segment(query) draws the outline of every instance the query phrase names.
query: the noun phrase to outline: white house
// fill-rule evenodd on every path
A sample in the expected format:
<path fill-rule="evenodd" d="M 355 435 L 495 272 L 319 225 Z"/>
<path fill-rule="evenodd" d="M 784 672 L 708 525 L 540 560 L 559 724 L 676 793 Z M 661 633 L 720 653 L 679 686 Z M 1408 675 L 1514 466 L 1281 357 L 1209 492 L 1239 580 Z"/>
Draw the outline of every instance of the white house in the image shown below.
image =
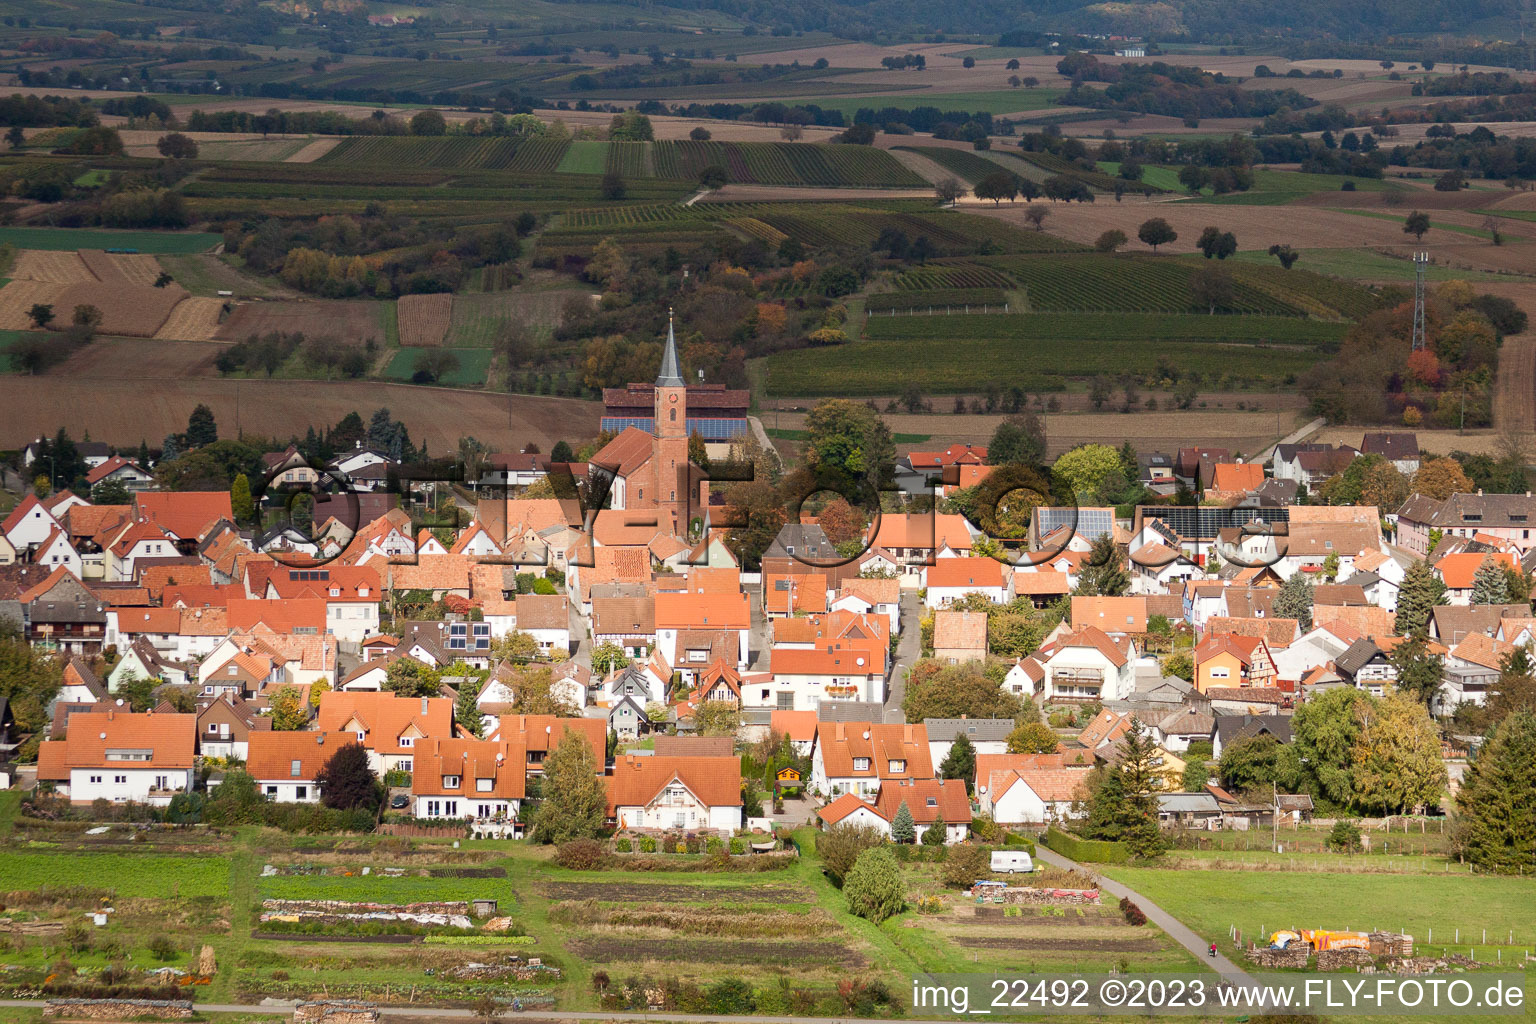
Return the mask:
<path fill-rule="evenodd" d="M 319 801 L 320 791 L 314 780 L 322 767 L 337 751 L 348 744 L 357 742 L 355 737 L 342 733 L 318 731 L 268 731 L 251 732 L 248 741 L 247 770 L 255 781 L 258 789 L 268 800 L 286 803 L 313 803 Z"/>
<path fill-rule="evenodd" d="M 738 757 L 641 756 L 627 755 L 618 759 L 606 780 L 608 816 L 620 829 L 712 830 L 728 835 L 743 826 L 740 763 Z"/>
<path fill-rule="evenodd" d="M 75 804 L 88 804 L 99 798 L 115 803 L 135 802 L 165 807 L 176 793 L 189 791 L 193 783 L 196 727 L 195 714 L 158 713 L 131 713 L 117 707 L 102 711 L 71 714 L 66 738 L 40 743 L 37 777 L 40 783 L 49 781 Z"/>
<path fill-rule="evenodd" d="M 975 782 L 976 799 L 982 813 L 990 815 L 998 824 L 1041 824 L 1065 820 L 1074 816 L 1073 803 L 1086 795 L 1085 784 L 1092 761 L 1091 755 L 1083 765 L 1069 766 L 1061 754 L 1031 755 L 1005 755 L 978 755 Z"/>
<path fill-rule="evenodd" d="M 929 608 L 947 608 L 958 600 L 972 594 L 979 594 L 991 603 L 1002 604 L 1008 601 L 1008 582 L 1002 563 L 990 557 L 939 558 L 926 568 L 923 577 L 926 588 L 926 603 Z"/>
<path fill-rule="evenodd" d="M 423 819 L 442 819 L 511 820 L 516 818 L 525 794 L 526 770 L 522 748 L 509 742 L 462 738 L 428 740 L 416 753 L 411 785 L 414 816 Z"/>

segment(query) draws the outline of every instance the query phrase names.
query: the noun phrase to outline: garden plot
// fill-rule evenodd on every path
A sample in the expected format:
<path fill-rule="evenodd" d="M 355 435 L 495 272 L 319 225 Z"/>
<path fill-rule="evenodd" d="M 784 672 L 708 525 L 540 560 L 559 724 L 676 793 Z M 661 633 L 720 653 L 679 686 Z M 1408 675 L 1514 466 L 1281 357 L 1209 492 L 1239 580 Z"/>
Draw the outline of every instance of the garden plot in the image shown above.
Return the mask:
<path fill-rule="evenodd" d="M 23 249 L 17 252 L 10 275 L 11 279 L 59 284 L 71 284 L 97 280 L 78 252 Z"/>
<path fill-rule="evenodd" d="M 824 966 L 860 969 L 868 964 L 863 955 L 841 943 L 810 941 L 722 941 L 716 938 L 700 939 L 652 939 L 639 943 L 628 937 L 585 937 L 569 940 L 566 947 L 583 959 L 596 963 L 660 961 L 670 963 L 685 962 L 746 965 L 773 967 L 789 963 L 808 962 Z"/>
<path fill-rule="evenodd" d="M 540 886 L 540 893 L 552 899 L 577 900 L 599 900 L 604 902 L 635 903 L 648 901 L 663 902 L 717 902 L 763 904 L 808 903 L 813 899 L 812 892 L 799 886 L 779 885 L 695 885 L 670 883 L 654 884 L 592 881 L 588 882 L 549 882 Z"/>
<path fill-rule="evenodd" d="M 400 342 L 403 347 L 437 347 L 443 344 L 451 322 L 454 298 L 451 293 L 403 295 L 397 301 L 398 326 Z"/>

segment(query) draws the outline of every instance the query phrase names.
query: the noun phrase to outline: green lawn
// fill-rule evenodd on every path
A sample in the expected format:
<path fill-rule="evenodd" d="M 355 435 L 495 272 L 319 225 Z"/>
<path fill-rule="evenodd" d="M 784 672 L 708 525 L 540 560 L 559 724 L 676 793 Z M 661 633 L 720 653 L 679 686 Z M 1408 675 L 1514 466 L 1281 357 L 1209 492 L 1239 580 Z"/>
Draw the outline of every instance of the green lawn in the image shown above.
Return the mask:
<path fill-rule="evenodd" d="M 1505 941 L 1512 929 L 1516 943 L 1527 949 L 1536 944 L 1536 920 L 1529 911 L 1536 902 L 1536 879 L 1477 876 L 1460 873 L 1388 874 L 1222 870 L 1175 870 L 1156 868 L 1108 867 L 1100 872 L 1137 890 L 1203 936 L 1220 940 L 1234 924 L 1242 931 L 1245 941 L 1284 928 L 1406 931 L 1420 942 L 1428 945 L 1432 928 L 1434 946 L 1452 944 L 1459 927 L 1462 947 L 1481 941 L 1481 929 Z M 1492 947 L 1479 947 L 1479 959 L 1494 957 Z"/>
<path fill-rule="evenodd" d="M 1176 193 L 1187 191 L 1178 179 L 1178 169 L 1159 165 L 1143 165 L 1143 174 L 1139 182 Z M 1100 170 L 1112 176 L 1118 176 L 1121 163 L 1116 161 L 1098 161 L 1097 165 Z"/>
<path fill-rule="evenodd" d="M 1430 213 L 1430 233 L 1437 231 L 1446 231 L 1491 240 L 1492 236 L 1490 230 L 1436 222 L 1433 212 Z M 1353 215 L 1402 224 L 1408 214 L 1389 213 L 1373 211 L 1347 209 L 1339 211 Z M 1409 237 L 1405 232 L 1405 239 Z"/>
<path fill-rule="evenodd" d="M 604 174 L 609 146 L 608 142 L 589 140 L 578 140 L 571 142 L 557 167 L 557 173 L 586 174 Z"/>
<path fill-rule="evenodd" d="M 1368 249 L 1302 249 L 1297 268 L 1352 280 L 1398 282 L 1408 286 L 1413 280 L 1413 264 L 1409 260 L 1396 258 Z M 1426 278 L 1432 282 L 1456 279 L 1472 281 L 1515 281 L 1524 279 L 1519 275 L 1450 268 L 1431 263 L 1426 270 Z M 1261 250 L 1238 252 L 1233 258 L 1239 261 L 1267 265 L 1277 265 L 1274 257 Z"/>
<path fill-rule="evenodd" d="M 492 354 L 491 350 L 483 348 L 464 348 L 460 349 L 449 349 L 460 359 L 458 368 L 443 375 L 438 383 L 443 386 L 456 387 L 479 387 L 485 384 Z M 386 377 L 396 380 L 410 381 L 415 371 L 417 358 L 422 350 L 413 348 L 401 348 L 391 359 L 385 372 Z"/>
<path fill-rule="evenodd" d="M 837 110 L 850 117 L 862 108 L 881 109 L 888 107 L 903 109 L 931 106 L 944 111 L 958 110 L 969 112 L 983 111 L 994 114 L 1046 109 L 1062 94 L 1062 90 L 1042 88 L 1018 89 L 1007 88 L 991 91 L 934 94 L 924 91 L 900 95 L 811 98 L 797 99 L 797 102 L 812 103 L 829 110 Z"/>
<path fill-rule="evenodd" d="M 0 243 L 9 243 L 19 248 L 61 251 L 84 249 L 132 248 L 147 253 L 193 253 L 207 251 L 222 241 L 222 236 L 211 233 L 179 232 L 125 231 L 87 229 L 22 227 L 0 227 Z"/>
<path fill-rule="evenodd" d="M 0 891 L 77 886 L 109 890 L 121 898 L 187 898 L 222 895 L 226 891 L 229 862 L 221 857 L 186 857 L 148 854 L 84 853 L 63 856 L 50 852 L 19 852 L 7 850 L 0 858 Z"/>

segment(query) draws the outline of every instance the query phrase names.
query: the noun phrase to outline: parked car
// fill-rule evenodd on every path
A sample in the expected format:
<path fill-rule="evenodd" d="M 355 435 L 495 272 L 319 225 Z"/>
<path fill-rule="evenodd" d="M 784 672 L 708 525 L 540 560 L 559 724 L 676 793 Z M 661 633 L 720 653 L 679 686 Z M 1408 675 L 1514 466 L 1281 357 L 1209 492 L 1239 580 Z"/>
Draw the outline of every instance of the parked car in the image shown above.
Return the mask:
<path fill-rule="evenodd" d="M 393 809 L 403 809 L 408 807 L 410 801 L 408 796 L 404 794 L 398 794 L 390 799 L 390 807 Z"/>

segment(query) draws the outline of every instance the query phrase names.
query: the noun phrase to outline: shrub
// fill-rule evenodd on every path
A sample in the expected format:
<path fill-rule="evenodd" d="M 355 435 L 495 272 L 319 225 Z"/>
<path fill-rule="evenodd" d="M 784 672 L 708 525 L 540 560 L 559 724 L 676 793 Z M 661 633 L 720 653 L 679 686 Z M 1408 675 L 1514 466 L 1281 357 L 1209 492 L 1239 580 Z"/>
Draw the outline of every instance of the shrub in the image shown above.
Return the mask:
<path fill-rule="evenodd" d="M 591 839 L 577 839 L 558 845 L 553 861 L 559 866 L 573 870 L 592 870 L 605 866 L 609 858 L 601 843 Z"/>
<path fill-rule="evenodd" d="M 881 847 L 863 850 L 859 855 L 854 865 L 845 878 L 844 891 L 850 912 L 877 924 L 901 911 L 905 905 L 905 890 L 899 865 L 889 849 Z"/>
<path fill-rule="evenodd" d="M 937 820 L 923 832 L 921 841 L 924 846 L 942 848 L 946 839 L 946 829 L 943 820 Z"/>
<path fill-rule="evenodd" d="M 740 837 L 734 837 L 730 840 L 729 847 L 729 852 L 733 855 L 741 855 L 745 853 L 746 847 L 745 841 Z"/>
<path fill-rule="evenodd" d="M 163 934 L 157 934 L 149 941 L 148 948 L 158 961 L 171 961 L 177 954 L 177 947 L 171 938 Z"/>
<path fill-rule="evenodd" d="M 990 852 L 986 847 L 962 845 L 952 849 L 940 872 L 940 880 L 947 889 L 965 889 L 978 880 L 988 877 Z"/>
<path fill-rule="evenodd" d="M 840 886 L 862 852 L 871 848 L 885 845 L 885 837 L 877 830 L 871 827 L 837 826 L 825 831 L 816 837 L 816 851 L 822 862 L 823 868 L 835 884 Z"/>
<path fill-rule="evenodd" d="M 93 937 L 91 931 L 91 926 L 78 919 L 68 923 L 64 930 L 64 938 L 71 951 L 77 952 L 87 952 L 93 947 Z"/>
<path fill-rule="evenodd" d="M 712 837 L 707 840 L 706 847 L 706 852 L 713 855 L 723 852 L 724 847 L 722 841 L 717 837 Z"/>
<path fill-rule="evenodd" d="M 1051 827 L 1046 833 L 1044 843 L 1049 849 L 1073 860 L 1088 863 L 1101 863 L 1124 864 L 1130 859 L 1130 852 L 1122 842 L 1088 840 L 1066 833 Z"/>
<path fill-rule="evenodd" d="M 623 853 L 628 853 L 632 852 L 632 844 L 630 838 L 619 838 L 615 844 L 616 852 Z"/>
<path fill-rule="evenodd" d="M 726 978 L 709 987 L 707 994 L 709 1012 L 731 1015 L 751 1014 L 756 1007 L 752 988 L 740 978 Z"/>
<path fill-rule="evenodd" d="M 657 844 L 655 838 L 648 836 L 642 836 L 639 841 L 639 848 L 642 853 L 655 853 L 657 849 Z"/>
<path fill-rule="evenodd" d="M 1326 842 L 1329 849 L 1344 853 L 1352 853 L 1360 848 L 1361 830 L 1355 823 L 1347 819 L 1339 819 L 1330 830 Z"/>
<path fill-rule="evenodd" d="M 979 814 L 974 816 L 971 825 L 971 833 L 984 842 L 999 842 L 1002 837 L 1002 830 L 989 815 Z"/>
<path fill-rule="evenodd" d="M 1121 899 L 1120 907 L 1127 922 L 1132 926 L 1144 926 L 1147 922 L 1147 918 L 1137 905 L 1128 899 Z"/>

